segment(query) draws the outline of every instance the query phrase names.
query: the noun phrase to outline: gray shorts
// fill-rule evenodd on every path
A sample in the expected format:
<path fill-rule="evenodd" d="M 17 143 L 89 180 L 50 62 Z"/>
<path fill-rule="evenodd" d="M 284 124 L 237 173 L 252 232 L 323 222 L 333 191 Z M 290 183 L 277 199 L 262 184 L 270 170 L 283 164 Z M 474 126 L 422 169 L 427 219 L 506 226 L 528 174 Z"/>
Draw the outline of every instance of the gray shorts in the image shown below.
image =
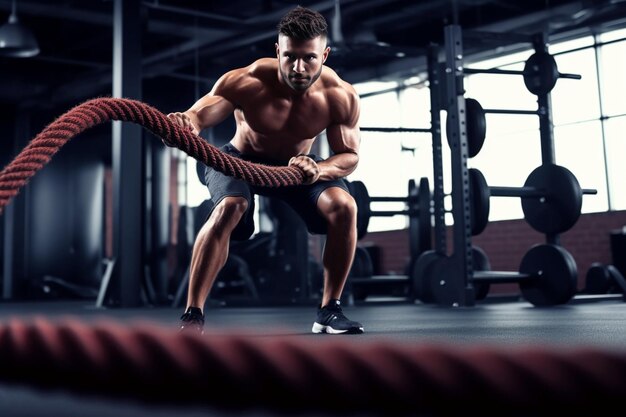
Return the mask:
<path fill-rule="evenodd" d="M 315 234 L 325 234 L 327 230 L 327 223 L 317 209 L 317 201 L 322 192 L 331 187 L 338 187 L 349 193 L 346 182 L 342 179 L 327 181 L 318 181 L 313 184 L 307 185 L 279 187 L 257 187 L 219 172 L 209 167 L 205 167 L 205 181 L 211 196 L 213 207 L 217 206 L 225 197 L 232 196 L 244 197 L 248 203 L 248 209 L 230 237 L 234 240 L 246 240 L 254 233 L 254 194 L 270 197 L 276 197 L 287 203 L 305 222 L 310 233 Z M 228 143 L 220 148 L 224 153 L 255 163 L 277 166 L 286 166 L 289 161 L 278 161 L 249 157 L 240 153 L 235 147 Z M 324 159 L 310 153 L 310 157 L 318 163 Z"/>

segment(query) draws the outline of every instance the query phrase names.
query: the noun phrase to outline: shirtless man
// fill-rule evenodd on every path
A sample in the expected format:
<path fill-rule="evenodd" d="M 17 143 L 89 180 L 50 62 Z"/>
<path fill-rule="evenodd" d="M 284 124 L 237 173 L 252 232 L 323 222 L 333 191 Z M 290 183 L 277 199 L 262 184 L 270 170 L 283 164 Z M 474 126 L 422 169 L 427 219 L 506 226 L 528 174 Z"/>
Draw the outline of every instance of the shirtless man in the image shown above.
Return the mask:
<path fill-rule="evenodd" d="M 363 325 L 345 318 L 339 300 L 352 263 L 357 239 L 356 222 L 357 207 L 342 178 L 353 172 L 357 166 L 360 137 L 358 125 L 359 113 L 359 98 L 353 87 L 344 81 L 331 69 L 323 65 L 331 51 L 327 43 L 327 24 L 323 16 L 312 10 L 298 6 L 283 17 L 278 26 L 278 41 L 276 45 L 276 58 L 262 58 L 246 67 L 229 71 L 217 81 L 210 93 L 198 100 L 188 111 L 168 114 L 171 120 L 198 133 L 203 129 L 214 126 L 234 112 L 237 128 L 233 139 L 221 151 L 247 160 L 266 164 L 296 166 L 306 174 L 306 182 L 303 186 L 272 188 L 255 187 L 208 168 L 205 175 L 214 208 L 195 240 L 191 261 L 187 308 L 181 319 L 181 329 L 201 332 L 204 322 L 203 308 L 217 274 L 226 263 L 230 239 L 247 240 L 254 231 L 253 216 L 254 193 L 280 198 L 292 206 L 306 222 L 309 232 L 327 235 L 323 256 L 324 272 L 323 297 L 312 329 L 313 333 L 363 333 Z M 333 155 L 325 160 L 309 154 L 315 139 L 324 129 Z"/>

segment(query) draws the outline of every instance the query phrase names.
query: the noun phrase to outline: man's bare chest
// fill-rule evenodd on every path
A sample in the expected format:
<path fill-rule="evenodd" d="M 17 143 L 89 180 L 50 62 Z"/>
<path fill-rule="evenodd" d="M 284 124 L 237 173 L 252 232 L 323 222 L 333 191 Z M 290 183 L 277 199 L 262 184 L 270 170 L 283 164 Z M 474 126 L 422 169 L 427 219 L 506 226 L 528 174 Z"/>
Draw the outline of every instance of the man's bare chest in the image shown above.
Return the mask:
<path fill-rule="evenodd" d="M 251 99 L 241 107 L 241 114 L 242 118 L 252 130 L 264 135 L 297 136 L 303 138 L 311 138 L 316 136 L 324 130 L 330 123 L 330 113 L 327 104 L 322 100 L 317 99 L 296 101 L 273 98 L 271 99 Z"/>

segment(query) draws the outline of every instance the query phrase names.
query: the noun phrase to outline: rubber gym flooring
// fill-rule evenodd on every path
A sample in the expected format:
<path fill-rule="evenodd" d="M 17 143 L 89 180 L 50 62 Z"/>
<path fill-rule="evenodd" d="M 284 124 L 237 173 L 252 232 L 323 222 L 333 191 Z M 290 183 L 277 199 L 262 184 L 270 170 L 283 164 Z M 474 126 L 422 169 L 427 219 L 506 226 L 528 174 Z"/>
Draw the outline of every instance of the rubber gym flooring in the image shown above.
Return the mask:
<path fill-rule="evenodd" d="M 598 347 L 603 349 L 623 351 L 626 347 L 626 304 L 618 298 L 600 300 L 576 298 L 566 305 L 547 308 L 537 308 L 524 301 L 511 298 L 494 299 L 489 298 L 474 307 L 448 308 L 383 298 L 344 307 L 344 311 L 349 318 L 362 322 L 365 328 L 366 334 L 336 336 L 311 334 L 310 329 L 315 317 L 315 306 L 241 307 L 211 307 L 206 310 L 206 334 L 202 337 L 218 337 L 225 334 L 245 334 L 262 339 L 275 338 L 293 338 L 304 339 L 311 343 L 330 338 L 341 338 L 349 343 L 385 342 L 413 344 L 430 344 L 474 346 L 519 347 L 547 346 L 565 349 L 580 347 Z M 194 407 L 190 408 L 154 406 L 128 401 L 80 397 L 69 393 L 44 391 L 24 386 L 4 385 L 0 382 L 0 416 L 117 416 L 210 416 L 225 415 L 216 410 Z M 27 322 L 37 317 L 52 321 L 61 321 L 69 316 L 91 323 L 103 320 L 113 320 L 127 326 L 138 326 L 145 322 L 176 329 L 182 309 L 165 308 L 97 309 L 92 302 L 8 302 L 0 303 L 0 323 L 15 319 Z M 244 414 L 246 416 L 267 416 L 273 414 L 263 411 Z"/>

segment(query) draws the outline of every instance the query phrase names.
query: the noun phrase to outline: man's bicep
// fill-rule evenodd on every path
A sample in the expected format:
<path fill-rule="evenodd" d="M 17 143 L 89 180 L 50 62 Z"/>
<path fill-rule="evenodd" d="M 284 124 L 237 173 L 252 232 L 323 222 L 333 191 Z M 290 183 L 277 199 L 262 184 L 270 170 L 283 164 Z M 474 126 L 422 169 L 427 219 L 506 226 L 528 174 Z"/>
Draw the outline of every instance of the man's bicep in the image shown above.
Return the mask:
<path fill-rule="evenodd" d="M 351 126 L 343 124 L 332 125 L 327 128 L 327 137 L 331 150 L 335 153 L 353 153 L 358 154 L 360 145 L 360 133 L 358 125 Z"/>
<path fill-rule="evenodd" d="M 349 90 L 344 90 L 349 94 L 340 95 L 339 106 L 336 108 L 338 117 L 334 123 L 327 128 L 327 136 L 331 149 L 336 153 L 353 153 L 358 154 L 360 143 L 360 132 L 359 128 L 360 108 L 360 101 L 358 95 L 351 86 Z"/>

